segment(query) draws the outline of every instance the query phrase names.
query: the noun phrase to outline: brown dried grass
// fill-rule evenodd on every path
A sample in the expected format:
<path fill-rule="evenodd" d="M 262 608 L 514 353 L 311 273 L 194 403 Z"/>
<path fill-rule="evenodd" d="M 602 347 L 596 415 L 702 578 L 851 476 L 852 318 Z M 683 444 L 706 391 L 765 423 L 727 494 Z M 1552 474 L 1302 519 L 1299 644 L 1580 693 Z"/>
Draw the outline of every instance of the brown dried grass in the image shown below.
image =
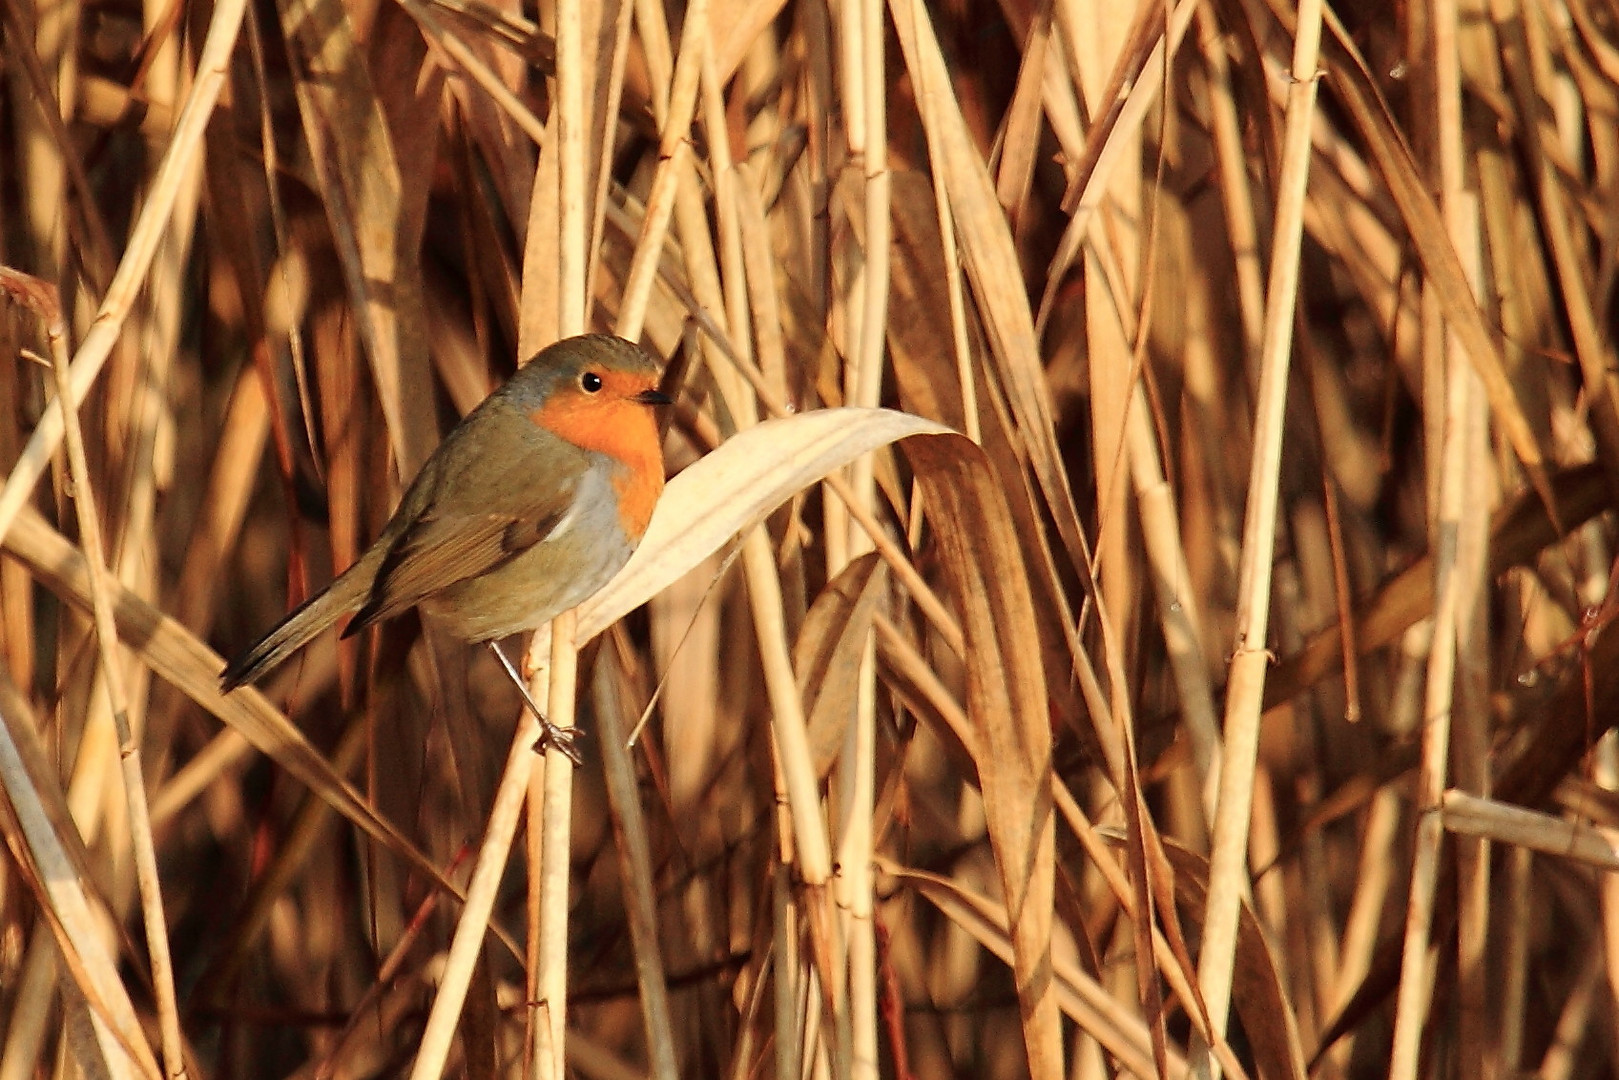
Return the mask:
<path fill-rule="evenodd" d="M 0 537 L 0 1080 L 73 1071 L 105 1076 L 817 1076 L 1598 1076 L 1618 1070 L 1610 1027 L 1618 977 L 1619 637 L 1609 632 L 1619 437 L 1615 286 L 1619 279 L 1619 7 L 1589 0 L 1454 0 L 1337 10 L 1314 3 L 844 3 L 462 3 L 5 4 L 0 33 L 0 354 Z M 532 646 L 558 715 L 576 710 L 595 738 L 582 771 L 542 760 L 489 658 L 427 650 L 409 619 L 356 643 L 319 642 L 260 693 L 218 694 L 219 652 L 232 652 L 361 551 L 444 428 L 536 347 L 577 329 L 617 329 L 670 359 L 681 393 L 666 447 L 674 480 L 636 568 Z"/>

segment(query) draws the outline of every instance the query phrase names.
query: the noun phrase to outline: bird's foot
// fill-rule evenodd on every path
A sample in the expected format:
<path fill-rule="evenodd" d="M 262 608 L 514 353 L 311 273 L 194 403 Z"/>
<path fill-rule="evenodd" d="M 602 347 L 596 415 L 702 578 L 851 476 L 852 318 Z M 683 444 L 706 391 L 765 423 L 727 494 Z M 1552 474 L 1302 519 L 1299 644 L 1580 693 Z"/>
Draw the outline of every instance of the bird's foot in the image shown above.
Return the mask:
<path fill-rule="evenodd" d="M 554 749 L 566 756 L 576 768 L 582 766 L 583 758 L 575 742 L 584 734 L 576 727 L 563 727 L 552 723 L 530 694 L 525 679 L 519 677 L 514 667 L 496 642 L 490 641 L 488 645 L 515 686 L 524 703 L 537 720 L 541 728 L 541 735 L 533 746 L 535 753 L 543 753 L 549 749 Z"/>
<path fill-rule="evenodd" d="M 554 749 L 568 758 L 576 768 L 582 766 L 583 758 L 576 741 L 585 734 L 577 726 L 563 727 L 555 724 L 542 715 L 537 715 L 542 731 L 533 748 L 536 753 L 542 753 Z"/>

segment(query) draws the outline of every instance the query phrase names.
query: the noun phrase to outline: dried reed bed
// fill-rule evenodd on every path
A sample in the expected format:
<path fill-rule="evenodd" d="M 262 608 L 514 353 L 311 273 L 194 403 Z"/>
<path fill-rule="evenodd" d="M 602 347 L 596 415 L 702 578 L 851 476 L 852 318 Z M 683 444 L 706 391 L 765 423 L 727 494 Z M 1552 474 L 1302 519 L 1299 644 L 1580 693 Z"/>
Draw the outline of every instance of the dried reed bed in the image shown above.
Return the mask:
<path fill-rule="evenodd" d="M 0 162 L 0 403 L 0 781 L 0 1075 L 762 1077 L 1583 1077 L 1613 1073 L 1619 865 L 1619 638 L 1607 631 L 1619 461 L 1615 296 L 1619 257 L 1619 13 L 1610 0 L 1441 0 L 1403 5 L 950 2 L 505 4 L 452 0 L 115 5 L 5 2 Z M 592 734 L 584 769 L 532 754 L 533 728 L 487 658 L 430 646 L 411 619 L 342 646 L 323 640 L 260 693 L 218 694 L 220 661 L 360 552 L 448 423 L 545 342 L 591 328 L 639 338 L 671 363 L 670 488 L 638 561 L 605 593 L 537 637 L 529 653 L 554 718 L 576 715 Z"/>

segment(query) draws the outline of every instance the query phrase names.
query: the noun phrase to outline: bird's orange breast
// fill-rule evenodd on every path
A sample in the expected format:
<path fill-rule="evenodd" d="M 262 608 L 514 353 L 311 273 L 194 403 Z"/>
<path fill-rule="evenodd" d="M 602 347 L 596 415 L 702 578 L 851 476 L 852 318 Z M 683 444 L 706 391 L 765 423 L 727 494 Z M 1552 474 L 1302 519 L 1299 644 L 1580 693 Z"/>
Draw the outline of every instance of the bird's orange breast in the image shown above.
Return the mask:
<path fill-rule="evenodd" d="M 626 536 L 637 542 L 645 532 L 664 485 L 664 474 L 660 457 L 653 467 L 637 469 L 627 469 L 612 478 L 613 486 L 619 497 L 619 517 Z"/>
<path fill-rule="evenodd" d="M 621 467 L 612 478 L 622 528 L 628 537 L 638 541 L 646 528 L 664 485 L 662 450 L 655 418 L 645 405 L 629 400 L 604 400 L 571 394 L 554 394 L 529 417 L 538 426 L 580 448 L 608 456 Z"/>

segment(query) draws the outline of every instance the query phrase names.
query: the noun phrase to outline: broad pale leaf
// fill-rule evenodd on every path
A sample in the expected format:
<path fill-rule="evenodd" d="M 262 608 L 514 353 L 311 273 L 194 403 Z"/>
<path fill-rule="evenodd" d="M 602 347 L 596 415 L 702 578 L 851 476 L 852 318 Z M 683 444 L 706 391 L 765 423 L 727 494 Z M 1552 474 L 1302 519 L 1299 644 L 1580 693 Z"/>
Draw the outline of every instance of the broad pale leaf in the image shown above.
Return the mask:
<path fill-rule="evenodd" d="M 949 433 L 950 429 L 933 420 L 885 409 L 840 408 L 808 412 L 765 422 L 738 434 L 670 480 L 639 549 L 616 578 L 578 608 L 578 634 L 581 641 L 591 638 L 659 592 L 792 496 L 868 452 L 912 435 Z"/>

